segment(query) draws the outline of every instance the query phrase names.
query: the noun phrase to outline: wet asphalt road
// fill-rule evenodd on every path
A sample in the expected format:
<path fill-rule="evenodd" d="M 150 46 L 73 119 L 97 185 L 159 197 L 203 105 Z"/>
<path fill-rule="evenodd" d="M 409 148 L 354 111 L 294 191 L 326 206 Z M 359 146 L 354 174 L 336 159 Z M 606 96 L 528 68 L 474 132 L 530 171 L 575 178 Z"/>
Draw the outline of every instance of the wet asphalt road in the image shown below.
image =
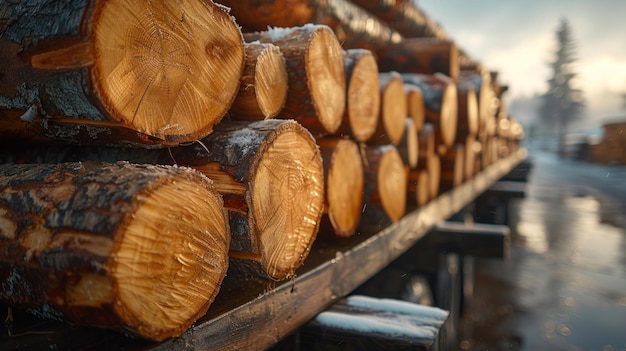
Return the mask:
<path fill-rule="evenodd" d="M 477 260 L 475 267 L 475 282 L 473 299 L 466 307 L 460 328 L 459 350 L 626 350 L 626 166 L 600 165 L 559 159 L 553 154 L 529 148 L 530 156 L 533 163 L 525 199 L 512 200 L 511 227 L 512 239 L 511 256 L 507 261 L 489 260 Z"/>

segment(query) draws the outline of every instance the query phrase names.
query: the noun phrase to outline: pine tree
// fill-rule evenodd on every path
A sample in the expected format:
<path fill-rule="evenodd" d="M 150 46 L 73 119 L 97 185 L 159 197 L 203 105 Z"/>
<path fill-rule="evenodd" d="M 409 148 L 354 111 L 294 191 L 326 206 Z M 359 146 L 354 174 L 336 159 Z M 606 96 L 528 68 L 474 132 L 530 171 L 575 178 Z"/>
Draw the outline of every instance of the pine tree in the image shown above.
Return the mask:
<path fill-rule="evenodd" d="M 572 37 L 570 27 L 566 19 L 561 19 L 560 27 L 557 32 L 557 48 L 554 61 L 549 64 L 553 72 L 551 77 L 548 81 L 548 91 L 543 97 L 543 103 L 540 111 L 544 127 L 557 131 L 559 138 L 559 153 L 564 156 L 565 136 L 566 132 L 570 123 L 582 117 L 584 106 L 584 100 L 582 91 L 573 87 L 572 82 L 576 76 L 572 66 L 576 62 L 575 51 L 575 44 Z"/>

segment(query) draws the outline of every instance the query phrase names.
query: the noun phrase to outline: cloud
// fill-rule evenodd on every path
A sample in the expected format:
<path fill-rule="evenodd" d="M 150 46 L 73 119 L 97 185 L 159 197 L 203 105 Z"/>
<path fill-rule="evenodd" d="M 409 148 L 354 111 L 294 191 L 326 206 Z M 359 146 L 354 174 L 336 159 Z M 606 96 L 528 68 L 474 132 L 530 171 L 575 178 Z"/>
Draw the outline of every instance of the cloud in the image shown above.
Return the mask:
<path fill-rule="evenodd" d="M 604 91 L 616 93 L 626 93 L 626 60 L 621 60 L 611 56 L 605 55 L 599 55 L 588 60 L 580 61 L 575 68 L 579 73 L 579 80 L 582 88 L 591 91 Z"/>
<path fill-rule="evenodd" d="M 621 96 L 626 93 L 626 60 L 621 60 L 611 56 L 604 55 L 600 55 L 588 60 L 580 61 L 576 68 L 578 75 L 577 83 L 585 94 L 588 115 L 602 117 L 615 116 L 623 113 L 622 99 Z"/>
<path fill-rule="evenodd" d="M 542 35 L 528 37 L 523 41 L 518 41 L 507 47 L 496 47 L 484 54 L 484 63 L 488 69 L 499 71 L 499 80 L 504 84 L 510 84 L 510 90 L 508 94 L 512 97 L 519 96 L 529 96 L 546 90 L 546 82 L 549 77 L 550 73 L 548 65 L 552 42 L 552 37 L 550 33 L 546 33 Z"/>

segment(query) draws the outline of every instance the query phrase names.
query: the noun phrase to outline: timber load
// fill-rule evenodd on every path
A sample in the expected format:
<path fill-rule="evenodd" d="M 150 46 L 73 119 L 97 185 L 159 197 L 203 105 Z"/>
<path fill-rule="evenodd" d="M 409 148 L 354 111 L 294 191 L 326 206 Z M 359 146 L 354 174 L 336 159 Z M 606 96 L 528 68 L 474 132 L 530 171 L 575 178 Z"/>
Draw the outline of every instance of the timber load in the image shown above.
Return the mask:
<path fill-rule="evenodd" d="M 195 169 L 212 179 L 216 189 L 224 198 L 224 205 L 230 212 L 232 235 L 230 254 L 232 258 L 248 267 L 245 271 L 279 280 L 292 276 L 307 255 L 316 236 L 324 202 L 323 170 L 321 156 L 315 141 L 308 131 L 294 121 L 269 119 L 255 122 L 232 121 L 219 123 L 214 132 L 197 143 L 190 146 L 155 150 L 135 148 L 76 147 L 71 145 L 34 147 L 22 150 L 16 149 L 0 154 L 0 162 L 37 163 L 81 162 L 86 161 L 114 162 L 120 160 L 141 164 L 184 165 Z"/>
<path fill-rule="evenodd" d="M 200 139 L 209 133 L 228 111 L 238 90 L 244 63 L 244 50 L 242 34 L 234 19 L 222 7 L 210 1 L 194 0 L 182 2 L 151 1 L 95 0 L 74 3 L 71 10 L 53 1 L 42 1 L 34 3 L 10 2 L 3 6 L 0 34 L 0 134 L 1 142 L 46 141 L 52 140 L 84 144 L 111 144 L 142 145 L 155 147 L 172 146 Z"/>
<path fill-rule="evenodd" d="M 48 1 L 9 3 L 0 12 L 0 285 L 0 303 L 48 319 L 120 331 L 147 348 L 170 343 L 197 341 L 196 348 L 206 347 L 206 320 L 217 326 L 214 337 L 236 324 L 230 313 L 255 313 L 244 300 L 261 285 L 261 299 L 293 280 L 292 288 L 275 293 L 269 314 L 284 310 L 278 304 L 304 301 L 318 290 L 299 284 L 330 252 L 338 270 L 350 264 L 352 258 L 340 256 L 390 226 L 404 226 L 405 216 L 461 185 L 491 164 L 517 150 L 524 133 L 521 125 L 507 114 L 498 78 L 471 59 L 411 1 L 311 0 L 221 1 L 227 8 L 207 0 L 158 1 L 92 0 L 71 6 Z M 303 323 L 301 310 L 274 324 L 281 338 L 286 324 Z M 326 287 L 319 299 L 336 298 L 334 286 Z M 343 270 L 332 277 L 345 278 Z"/>

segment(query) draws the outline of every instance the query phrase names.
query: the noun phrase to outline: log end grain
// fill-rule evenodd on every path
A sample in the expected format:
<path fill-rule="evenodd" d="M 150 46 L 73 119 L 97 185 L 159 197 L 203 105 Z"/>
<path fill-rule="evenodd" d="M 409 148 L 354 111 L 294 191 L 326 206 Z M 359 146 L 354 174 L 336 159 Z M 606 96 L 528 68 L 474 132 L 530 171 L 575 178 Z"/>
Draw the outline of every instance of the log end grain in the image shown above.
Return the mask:
<path fill-rule="evenodd" d="M 259 232 L 253 237 L 258 237 L 257 247 L 261 256 L 261 263 L 268 275 L 274 279 L 281 280 L 294 275 L 295 270 L 300 266 L 308 254 L 312 244 L 316 237 L 324 205 L 324 175 L 321 155 L 315 140 L 310 133 L 295 121 L 286 121 L 264 140 L 251 167 L 250 188 L 248 204 L 253 228 Z"/>
<path fill-rule="evenodd" d="M 220 195 L 215 191 L 211 191 L 199 177 L 171 180 L 155 189 L 145 196 L 131 220 L 111 262 L 111 269 L 118 296 L 115 307 L 124 324 L 129 325 L 141 335 L 150 339 L 159 340 L 180 335 L 205 313 L 216 296 L 228 266 L 227 252 L 230 240 L 227 220 Z"/>
<path fill-rule="evenodd" d="M 407 99 L 407 106 L 408 116 L 412 118 L 418 132 L 421 132 L 423 126 L 425 122 L 425 106 L 423 94 L 420 88 L 409 84 L 405 84 L 404 87 Z"/>
<path fill-rule="evenodd" d="M 284 106 L 286 100 L 288 85 L 288 80 L 284 57 L 278 47 L 270 43 L 245 43 L 246 57 L 246 63 L 241 81 L 241 85 L 236 98 L 230 110 L 232 119 L 263 119 L 272 118 L 278 115 Z"/>
<path fill-rule="evenodd" d="M 395 72 L 391 72 L 387 74 L 380 74 L 381 104 L 381 111 L 379 124 L 381 124 L 386 136 L 385 140 L 389 140 L 392 144 L 397 145 L 402 138 L 405 124 L 405 120 L 408 114 L 407 102 L 404 91 L 404 84 L 401 76 Z"/>
<path fill-rule="evenodd" d="M 429 198 L 433 199 L 437 197 L 439 194 L 441 179 L 441 161 L 440 157 L 436 154 L 428 155 L 427 162 L 427 168 L 429 180 Z"/>
<path fill-rule="evenodd" d="M 456 138 L 458 119 L 458 101 L 456 84 L 447 84 L 443 92 L 441 103 L 441 109 L 439 115 L 439 127 L 442 144 L 449 148 L 453 145 Z"/>
<path fill-rule="evenodd" d="M 388 217 L 394 222 L 398 221 L 405 214 L 406 204 L 407 171 L 401 158 L 396 148 L 392 147 L 386 149 L 381 156 L 377 179 L 381 202 L 384 209 Z"/>
<path fill-rule="evenodd" d="M 222 0 L 221 3 L 229 7 L 239 23 L 249 31 L 261 31 L 265 30 L 270 26 L 286 27 L 301 26 L 307 23 L 310 23 L 317 9 L 317 5 L 313 2 L 306 1 L 278 0 L 260 2 L 255 0 L 251 1 L 231 0 Z"/>
<path fill-rule="evenodd" d="M 478 100 L 475 88 L 472 86 L 467 86 L 458 88 L 458 126 L 456 138 L 456 143 L 465 143 L 465 138 L 469 135 L 475 135 L 478 133 L 479 123 L 479 117 Z"/>
<path fill-rule="evenodd" d="M 363 167 L 360 154 L 360 149 L 356 143 L 347 139 L 340 139 L 336 141 L 331 140 L 330 145 L 326 145 L 327 141 L 322 140 L 318 141 L 323 154 L 326 155 L 324 151 L 325 147 L 332 145 L 332 150 L 329 150 L 330 160 L 324 161 L 327 171 L 326 186 L 327 211 L 332 226 L 336 235 L 343 237 L 348 237 L 354 234 L 360 220 L 363 202 L 363 188 L 364 182 Z M 326 167 L 326 163 L 330 164 Z"/>
<path fill-rule="evenodd" d="M 243 35 L 234 20 L 223 7 L 208 1 L 161 2 L 155 3 L 146 0 L 129 2 L 116 0 L 101 3 L 95 10 L 93 52 L 95 60 L 90 69 L 90 76 L 97 95 L 108 112 L 115 118 L 132 129 L 162 139 L 171 139 L 183 142 L 197 140 L 210 133 L 213 126 L 221 120 L 235 97 L 244 65 Z"/>
<path fill-rule="evenodd" d="M 279 118 L 287 118 L 296 120 L 316 136 L 335 134 L 340 127 L 345 109 L 346 89 L 346 81 L 343 57 L 343 50 L 333 31 L 327 25 L 313 24 L 307 24 L 303 26 L 286 28 L 273 27 L 263 32 L 246 33 L 244 39 L 248 42 L 259 41 L 263 43 L 272 43 L 280 48 L 284 56 L 287 69 L 289 87 L 284 107 Z"/>
<path fill-rule="evenodd" d="M 351 134 L 357 141 L 364 142 L 371 138 L 375 132 L 377 127 L 380 109 L 380 92 L 378 67 L 375 59 L 371 51 L 363 49 L 351 49 L 346 51 L 344 62 L 346 67 L 347 81 L 346 113 Z"/>
<path fill-rule="evenodd" d="M 336 133 L 340 126 L 345 109 L 346 82 L 343 58 L 343 50 L 337 38 L 332 30 L 326 26 L 316 26 L 315 34 L 308 46 L 305 61 L 306 70 L 308 82 L 313 104 L 319 121 L 329 134 Z"/>

